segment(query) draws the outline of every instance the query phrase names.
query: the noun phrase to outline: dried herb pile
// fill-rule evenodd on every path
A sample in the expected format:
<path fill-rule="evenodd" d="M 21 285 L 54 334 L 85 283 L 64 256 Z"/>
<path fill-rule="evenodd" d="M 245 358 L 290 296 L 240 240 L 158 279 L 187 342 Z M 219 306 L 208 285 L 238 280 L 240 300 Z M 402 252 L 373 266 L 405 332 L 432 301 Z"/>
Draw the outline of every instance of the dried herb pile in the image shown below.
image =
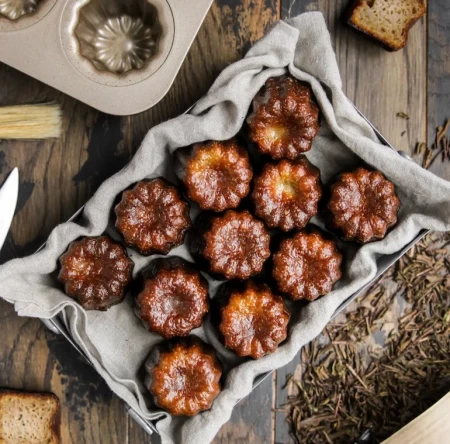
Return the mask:
<path fill-rule="evenodd" d="M 353 443 L 366 430 L 370 428 L 375 442 L 383 441 L 433 404 L 450 390 L 450 233 L 432 233 L 420 242 L 394 266 L 359 299 L 356 310 L 347 314 L 343 323 L 330 323 L 324 333 L 302 350 L 301 375 L 292 376 L 288 381 L 290 391 L 297 394 L 289 396 L 286 406 L 293 439 L 298 443 Z"/>

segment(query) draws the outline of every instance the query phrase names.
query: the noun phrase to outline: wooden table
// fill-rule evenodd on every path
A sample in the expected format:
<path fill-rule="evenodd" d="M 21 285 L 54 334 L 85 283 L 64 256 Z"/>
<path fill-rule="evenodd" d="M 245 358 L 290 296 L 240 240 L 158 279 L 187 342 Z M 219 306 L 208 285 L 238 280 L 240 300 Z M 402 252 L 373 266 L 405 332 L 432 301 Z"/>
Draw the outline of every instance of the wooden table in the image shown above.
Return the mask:
<path fill-rule="evenodd" d="M 164 99 L 152 109 L 139 115 L 121 118 L 102 114 L 4 65 L 0 65 L 0 105 L 53 101 L 61 104 L 64 116 L 63 138 L 56 141 L 28 142 L 0 142 L 0 183 L 13 166 L 19 166 L 21 178 L 18 210 L 9 236 L 0 256 L 1 261 L 31 253 L 46 239 L 53 227 L 69 218 L 95 191 L 103 181 L 121 168 L 135 152 L 148 129 L 158 123 L 180 114 L 205 93 L 222 69 L 239 58 L 276 20 L 315 10 L 323 12 L 329 27 L 336 52 L 346 94 L 396 148 L 412 153 L 417 141 L 432 142 L 436 127 L 450 117 L 450 5 L 448 0 L 432 0 L 427 16 L 411 29 L 407 49 L 389 54 L 342 23 L 342 17 L 349 0 L 216 0 L 207 17 L 172 88 Z M 0 301 L 1 336 L 0 345 L 0 386 L 53 391 L 62 400 L 63 444 L 99 443 L 149 443 L 158 441 L 146 435 L 124 412 L 124 406 L 99 377 L 63 339 L 47 331 L 38 320 L 18 318 L 10 305 Z M 214 443 L 286 443 L 290 440 L 283 413 L 272 410 L 283 404 L 286 394 L 282 387 L 287 374 L 296 370 L 293 363 L 269 377 L 237 406 L 229 423 L 223 426 Z M 430 170 L 450 180 L 450 165 L 436 161 Z M 409 119 L 397 117 L 398 112 L 408 113 Z"/>

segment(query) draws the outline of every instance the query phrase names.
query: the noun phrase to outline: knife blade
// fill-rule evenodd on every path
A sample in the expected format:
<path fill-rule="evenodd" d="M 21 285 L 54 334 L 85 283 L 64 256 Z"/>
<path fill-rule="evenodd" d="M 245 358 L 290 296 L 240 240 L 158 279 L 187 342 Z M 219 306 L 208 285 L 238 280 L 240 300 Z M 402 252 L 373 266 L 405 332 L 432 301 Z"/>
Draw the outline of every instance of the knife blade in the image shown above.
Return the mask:
<path fill-rule="evenodd" d="M 19 178 L 18 169 L 14 168 L 2 187 L 0 189 L 0 250 L 2 247 L 10 227 L 15 211 L 17 203 L 19 183 Z"/>

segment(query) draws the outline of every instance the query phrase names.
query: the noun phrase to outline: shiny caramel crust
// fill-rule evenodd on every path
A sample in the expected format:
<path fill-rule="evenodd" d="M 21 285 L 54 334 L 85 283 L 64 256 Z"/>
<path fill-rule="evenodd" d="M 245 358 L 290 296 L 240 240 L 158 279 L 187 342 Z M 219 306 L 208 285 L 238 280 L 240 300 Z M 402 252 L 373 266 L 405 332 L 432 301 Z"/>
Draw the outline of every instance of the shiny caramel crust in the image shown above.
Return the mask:
<path fill-rule="evenodd" d="M 188 198 L 199 205 L 201 209 L 219 212 L 237 207 L 243 198 L 248 195 L 253 174 L 247 150 L 235 138 L 227 141 L 211 141 L 197 144 L 190 148 L 183 148 L 176 151 L 175 158 L 175 167 L 178 177 L 184 184 Z"/>
<path fill-rule="evenodd" d="M 202 234 L 202 247 L 200 254 L 207 260 L 211 272 L 216 273 L 228 279 L 246 279 L 262 270 L 264 263 L 270 255 L 270 237 L 262 221 L 258 220 L 247 211 L 241 211 L 227 210 L 224 214 L 212 218 L 209 229 Z"/>
<path fill-rule="evenodd" d="M 138 183 L 131 189 L 123 192 L 121 201 L 115 208 L 117 230 L 121 233 L 127 246 L 134 249 L 144 256 L 157 253 L 166 254 L 173 248 L 183 243 L 185 234 L 191 224 L 189 212 L 189 205 L 181 196 L 177 188 L 170 184 L 162 177 L 150 180 L 144 180 Z"/>
<path fill-rule="evenodd" d="M 355 241 L 363 244 L 372 241 L 384 238 L 388 229 L 397 222 L 397 217 L 400 206 L 400 201 L 396 194 L 394 184 L 388 180 L 378 171 L 370 171 L 363 168 L 359 168 L 354 171 L 341 174 L 339 178 L 330 188 L 330 197 L 327 204 L 327 208 L 329 215 L 328 223 L 330 228 L 338 230 L 345 241 Z"/>
<path fill-rule="evenodd" d="M 193 329 L 201 326 L 203 319 L 209 308 L 208 284 L 194 265 L 178 257 L 154 259 L 140 274 L 138 289 L 135 299 L 135 312 L 149 330 L 166 338 L 188 335 Z"/>
<path fill-rule="evenodd" d="M 249 280 L 239 288 L 230 289 L 226 304 L 221 308 L 219 330 L 223 338 L 225 346 L 233 350 L 240 356 L 248 356 L 257 359 L 276 350 L 279 344 L 287 338 L 287 326 L 290 318 L 290 314 L 282 298 L 274 294 L 267 285 Z"/>
<path fill-rule="evenodd" d="M 131 281 L 134 265 L 123 246 L 115 242 L 108 235 L 98 237 L 86 237 L 72 243 L 65 254 L 60 257 L 60 268 L 58 280 L 64 284 L 65 293 L 76 300 L 87 310 L 99 310 L 103 311 L 123 301 L 125 294 L 125 289 Z"/>
<path fill-rule="evenodd" d="M 146 374 L 145 384 L 153 397 L 156 405 L 174 415 L 192 416 L 210 408 L 214 400 L 221 390 L 220 380 L 222 373 L 222 367 L 213 349 L 198 338 L 191 336 L 189 338 L 167 341 L 155 346 L 147 360 L 145 366 Z"/>
<path fill-rule="evenodd" d="M 320 231 L 305 232 L 298 232 L 292 237 L 282 241 L 279 250 L 273 257 L 273 267 L 272 274 L 278 285 L 279 290 L 286 294 L 293 300 L 305 299 L 311 301 L 330 292 L 335 282 L 341 278 L 342 274 L 341 269 L 342 255 L 337 248 L 335 241 L 324 237 Z"/>
<path fill-rule="evenodd" d="M 256 215 L 264 220 L 267 226 L 273 228 L 277 227 L 285 231 L 289 231 L 295 228 L 304 228 L 311 218 L 318 213 L 318 204 L 322 194 L 322 189 L 319 170 L 308 161 L 306 157 L 302 156 L 295 161 L 282 160 L 274 164 L 266 164 L 261 173 L 255 180 L 252 195 Z"/>
<path fill-rule="evenodd" d="M 259 150 L 275 159 L 287 158 L 292 160 L 311 148 L 312 141 L 319 131 L 319 110 L 312 98 L 312 92 L 309 85 L 290 76 L 285 76 L 269 78 L 261 90 L 255 97 L 253 101 L 253 111 L 247 120 L 249 127 L 249 134 L 252 141 L 256 143 Z"/>

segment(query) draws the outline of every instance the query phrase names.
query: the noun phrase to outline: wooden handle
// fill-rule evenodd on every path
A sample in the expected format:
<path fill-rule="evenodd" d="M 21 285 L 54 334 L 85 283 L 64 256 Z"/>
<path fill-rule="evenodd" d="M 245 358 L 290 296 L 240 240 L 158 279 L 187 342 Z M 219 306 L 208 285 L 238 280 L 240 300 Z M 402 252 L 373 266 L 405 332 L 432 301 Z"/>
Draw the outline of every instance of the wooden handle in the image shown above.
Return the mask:
<path fill-rule="evenodd" d="M 392 436 L 381 444 L 439 444 L 450 443 L 450 393 L 449 393 L 418 417 L 405 426 Z"/>

